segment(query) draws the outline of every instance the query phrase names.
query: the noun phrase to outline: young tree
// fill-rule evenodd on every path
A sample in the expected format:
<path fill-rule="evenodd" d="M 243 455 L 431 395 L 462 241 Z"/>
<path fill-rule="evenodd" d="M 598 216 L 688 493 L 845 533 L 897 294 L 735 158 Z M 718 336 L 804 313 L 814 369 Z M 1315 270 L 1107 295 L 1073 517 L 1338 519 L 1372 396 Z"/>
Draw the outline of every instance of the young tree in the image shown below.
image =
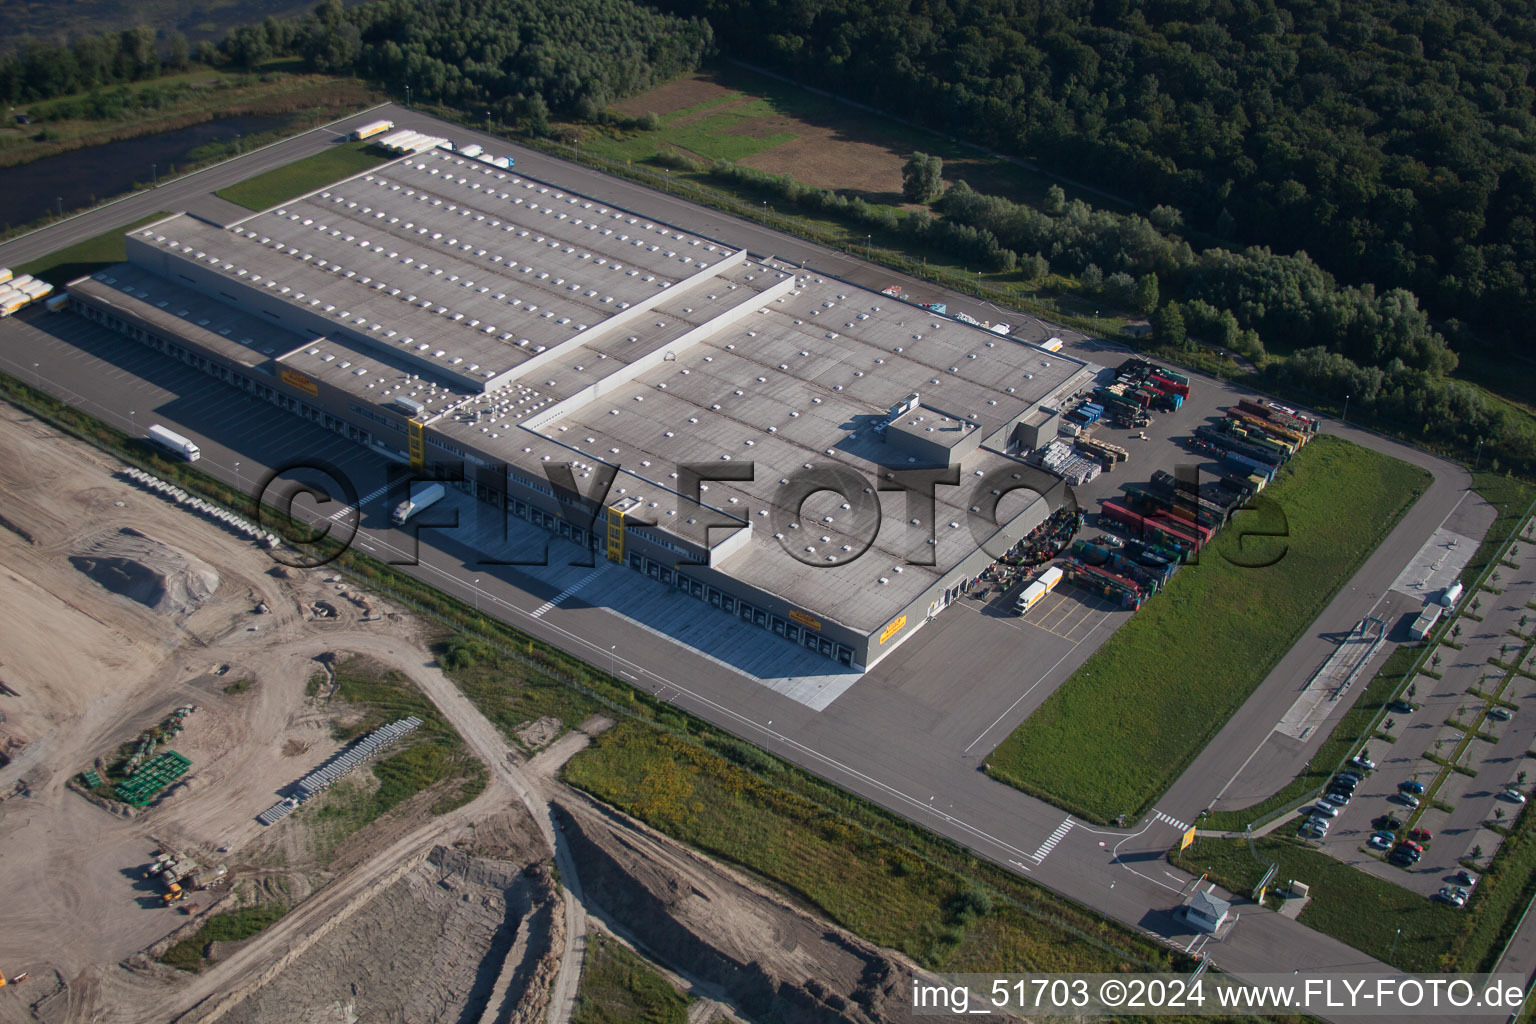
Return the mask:
<path fill-rule="evenodd" d="M 915 151 L 903 167 L 903 194 L 910 202 L 929 203 L 939 198 L 943 190 L 942 175 L 943 163 L 940 157 Z"/>
<path fill-rule="evenodd" d="M 1157 277 L 1151 273 L 1146 273 L 1138 280 L 1134 297 L 1135 308 L 1143 315 L 1149 315 L 1157 308 L 1159 297 L 1159 287 Z"/>
<path fill-rule="evenodd" d="M 1185 324 L 1177 303 L 1170 302 L 1152 314 L 1151 323 L 1154 338 L 1157 342 L 1172 347 L 1183 347 L 1187 339 Z"/>
<path fill-rule="evenodd" d="M 1053 184 L 1048 188 L 1043 206 L 1045 212 L 1053 216 L 1059 216 L 1066 211 L 1067 203 L 1064 191 L 1059 185 Z"/>
<path fill-rule="evenodd" d="M 1183 226 L 1183 214 L 1176 208 L 1165 205 L 1157 205 L 1150 211 L 1148 218 L 1153 225 L 1163 232 L 1173 232 Z"/>
<path fill-rule="evenodd" d="M 169 61 L 175 68 L 182 69 L 187 67 L 190 61 L 190 47 L 186 36 L 178 31 L 170 35 L 169 46 Z"/>

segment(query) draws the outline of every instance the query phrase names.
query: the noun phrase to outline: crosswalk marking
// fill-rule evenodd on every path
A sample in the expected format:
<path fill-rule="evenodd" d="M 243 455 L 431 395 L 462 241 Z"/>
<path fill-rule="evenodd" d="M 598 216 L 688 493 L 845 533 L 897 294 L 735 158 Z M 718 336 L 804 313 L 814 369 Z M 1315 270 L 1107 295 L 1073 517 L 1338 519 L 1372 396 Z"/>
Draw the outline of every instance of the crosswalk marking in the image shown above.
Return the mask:
<path fill-rule="evenodd" d="M 1062 839 L 1073 826 L 1073 822 L 1070 815 L 1051 833 L 1032 856 L 1038 865 Z"/>
<path fill-rule="evenodd" d="M 386 485 L 359 499 L 356 507 L 359 511 L 370 502 L 384 494 L 388 489 Z M 327 517 L 329 520 L 336 521 L 354 510 L 352 505 L 344 505 L 341 509 Z"/>
<path fill-rule="evenodd" d="M 531 613 L 533 618 L 539 618 L 568 598 L 594 579 L 604 571 L 605 566 L 599 566 Z"/>
<path fill-rule="evenodd" d="M 1187 830 L 1189 827 L 1186 823 L 1179 820 L 1158 810 L 1154 809 L 1153 813 L 1155 818 L 1169 824 L 1182 831 Z"/>

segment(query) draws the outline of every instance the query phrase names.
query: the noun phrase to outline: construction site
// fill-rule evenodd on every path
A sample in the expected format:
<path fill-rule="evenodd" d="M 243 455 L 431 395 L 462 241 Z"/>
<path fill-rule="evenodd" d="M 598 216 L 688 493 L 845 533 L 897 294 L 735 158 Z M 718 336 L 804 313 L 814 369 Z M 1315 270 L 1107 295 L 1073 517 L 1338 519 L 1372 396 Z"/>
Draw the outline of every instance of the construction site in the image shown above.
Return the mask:
<path fill-rule="evenodd" d="M 9 625 L 0 644 L 0 842 L 10 893 L 0 941 L 0 1022 L 359 1020 L 525 1022 L 570 1020 L 588 937 L 597 932 L 646 956 L 693 1005 L 690 1020 L 901 1020 L 910 961 L 862 940 L 559 782 L 557 770 L 609 721 L 524 723 L 515 744 L 460 694 L 430 654 L 442 630 L 360 592 L 325 569 L 295 570 L 275 564 L 263 539 L 152 488 L 110 457 L 7 405 L 0 413 L 1 468 L 0 611 Z M 436 729 L 461 746 L 481 787 L 454 792 L 471 775 L 441 780 L 366 821 L 353 809 L 381 784 L 371 768 Z M 390 717 L 341 699 L 333 682 L 341 669 L 397 679 L 422 701 L 428 720 Z"/>

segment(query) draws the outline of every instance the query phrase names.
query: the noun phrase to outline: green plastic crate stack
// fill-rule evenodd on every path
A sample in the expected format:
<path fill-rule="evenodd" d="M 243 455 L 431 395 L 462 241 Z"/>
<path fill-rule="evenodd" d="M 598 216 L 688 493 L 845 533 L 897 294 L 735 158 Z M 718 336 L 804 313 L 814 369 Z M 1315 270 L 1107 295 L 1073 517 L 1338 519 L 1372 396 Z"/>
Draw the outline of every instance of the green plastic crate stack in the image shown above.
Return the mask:
<path fill-rule="evenodd" d="M 119 799 L 134 806 L 145 806 L 163 789 L 185 773 L 190 766 L 190 760 L 175 751 L 166 751 L 157 757 L 141 766 L 130 779 L 116 786 L 116 793 Z"/>
<path fill-rule="evenodd" d="M 86 769 L 81 775 L 83 782 L 90 788 L 96 788 L 102 786 L 102 780 L 98 773 L 92 769 Z"/>

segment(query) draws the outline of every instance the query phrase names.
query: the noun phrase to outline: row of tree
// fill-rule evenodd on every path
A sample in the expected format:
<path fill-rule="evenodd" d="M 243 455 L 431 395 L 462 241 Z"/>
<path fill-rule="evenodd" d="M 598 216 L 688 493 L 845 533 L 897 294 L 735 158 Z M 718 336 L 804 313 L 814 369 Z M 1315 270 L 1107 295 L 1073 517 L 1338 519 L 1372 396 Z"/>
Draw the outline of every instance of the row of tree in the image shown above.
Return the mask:
<path fill-rule="evenodd" d="M 67 44 L 33 41 L 0 57 L 0 98 L 9 105 L 37 101 L 155 77 L 166 71 L 184 69 L 192 59 L 187 40 L 180 32 L 169 36 L 165 56 L 161 55 L 154 30 L 142 26 L 118 32 L 84 35 Z"/>
<path fill-rule="evenodd" d="M 1186 240 L 1163 233 L 1148 218 L 1093 209 L 1079 199 L 1068 202 L 1056 188 L 1041 209 L 978 193 L 961 181 L 947 190 L 936 206 L 947 218 L 991 232 L 1002 247 L 1042 253 L 1058 271 L 1084 280 L 1091 288 L 1104 270 L 1154 282 L 1122 305 L 1150 313 L 1160 295 L 1198 301 L 1206 308 L 1231 313 L 1233 326 L 1270 339 L 1284 339 L 1286 349 L 1320 346 L 1369 365 L 1382 365 L 1394 359 L 1437 376 L 1453 371 L 1458 360 L 1409 291 L 1394 288 L 1378 295 L 1372 285 L 1342 287 L 1304 253 L 1280 255 L 1258 246 L 1237 252 L 1215 247 L 1196 253 Z"/>
<path fill-rule="evenodd" d="M 708 18 L 723 52 L 958 136 L 1023 156 L 1073 179 L 1091 181 L 1150 209 L 1159 204 L 1181 211 L 1188 225 L 1238 250 L 1252 245 L 1311 252 L 1341 280 L 1416 291 L 1441 319 L 1455 316 L 1519 349 L 1536 312 L 1536 83 L 1529 78 L 1536 44 L 1536 6 L 1480 0 L 1095 0 L 978 0 L 940 4 L 889 0 L 656 0 L 665 9 Z"/>
<path fill-rule="evenodd" d="M 219 48 L 235 66 L 254 67 L 274 55 L 299 55 L 312 71 L 369 76 L 396 94 L 409 87 L 412 98 L 472 110 L 480 108 L 506 122 L 519 121 L 541 131 L 550 110 L 593 119 L 603 116 L 609 103 L 694 69 L 713 43 L 709 25 L 702 20 L 672 17 L 624 0 L 379 0 L 347 8 L 338 0 L 327 0 L 309 16 L 285 21 L 271 19 L 231 31 Z"/>

